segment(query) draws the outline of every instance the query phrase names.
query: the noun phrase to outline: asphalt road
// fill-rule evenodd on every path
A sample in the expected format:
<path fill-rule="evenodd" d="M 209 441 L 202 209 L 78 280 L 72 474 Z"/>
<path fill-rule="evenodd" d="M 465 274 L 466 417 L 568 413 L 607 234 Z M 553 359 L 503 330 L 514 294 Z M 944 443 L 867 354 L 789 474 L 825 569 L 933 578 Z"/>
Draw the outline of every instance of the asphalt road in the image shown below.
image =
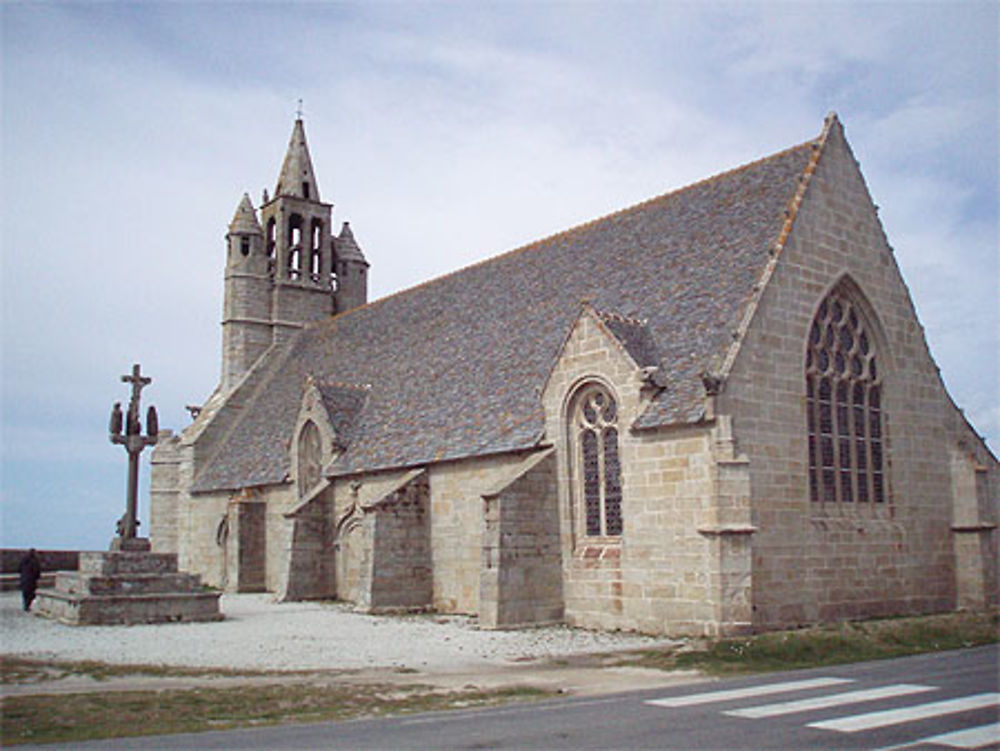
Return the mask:
<path fill-rule="evenodd" d="M 1000 749 L 1000 676 L 996 646 L 914 657 L 681 686 L 670 690 L 634 692 L 596 698 L 557 700 L 485 710 L 458 711 L 385 719 L 127 739 L 78 745 L 79 749 L 488 749 L 702 749 L 707 751 L 717 749 L 914 749 L 983 748 Z"/>

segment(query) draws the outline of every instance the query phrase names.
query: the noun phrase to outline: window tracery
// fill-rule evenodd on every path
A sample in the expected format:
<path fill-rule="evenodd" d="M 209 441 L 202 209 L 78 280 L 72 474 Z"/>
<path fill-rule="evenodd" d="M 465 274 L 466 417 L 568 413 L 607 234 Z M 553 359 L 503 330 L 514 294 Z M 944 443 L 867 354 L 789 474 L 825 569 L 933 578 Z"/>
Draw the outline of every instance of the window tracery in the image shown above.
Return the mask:
<path fill-rule="evenodd" d="M 884 503 L 888 495 L 885 477 L 883 383 L 872 330 L 847 291 L 841 286 L 832 291 L 822 302 L 810 328 L 805 367 L 807 407 L 810 500 L 819 503 Z"/>
<path fill-rule="evenodd" d="M 622 493 L 617 420 L 618 410 L 614 397 L 602 386 L 594 384 L 584 388 L 577 397 L 571 425 L 571 441 L 578 458 L 576 476 L 581 495 L 580 504 L 586 536 L 620 536 L 622 532 Z"/>

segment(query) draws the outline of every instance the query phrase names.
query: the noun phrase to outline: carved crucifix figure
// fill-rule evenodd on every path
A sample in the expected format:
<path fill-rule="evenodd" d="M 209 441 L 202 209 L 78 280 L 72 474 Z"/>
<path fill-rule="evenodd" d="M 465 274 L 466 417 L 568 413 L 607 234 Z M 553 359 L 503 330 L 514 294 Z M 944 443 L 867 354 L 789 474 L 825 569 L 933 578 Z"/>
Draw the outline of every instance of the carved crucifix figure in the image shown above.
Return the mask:
<path fill-rule="evenodd" d="M 139 457 L 145 447 L 156 443 L 158 423 L 155 407 L 150 407 L 147 416 L 147 436 L 142 435 L 140 416 L 141 390 L 153 380 L 141 375 L 140 364 L 134 364 L 130 375 L 121 376 L 122 381 L 131 384 L 131 396 L 123 427 L 120 403 L 114 403 L 110 425 L 110 439 L 112 443 L 123 445 L 128 453 L 129 461 L 126 506 L 125 515 L 118 521 L 116 530 L 119 538 L 125 540 L 134 539 L 139 525 L 137 516 Z"/>

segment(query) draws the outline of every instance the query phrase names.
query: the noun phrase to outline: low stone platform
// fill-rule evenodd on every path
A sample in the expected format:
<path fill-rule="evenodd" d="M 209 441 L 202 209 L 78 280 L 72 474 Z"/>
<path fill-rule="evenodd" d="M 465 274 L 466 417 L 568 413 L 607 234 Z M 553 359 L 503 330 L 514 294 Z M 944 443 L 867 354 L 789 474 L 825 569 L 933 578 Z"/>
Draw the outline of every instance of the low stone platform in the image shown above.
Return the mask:
<path fill-rule="evenodd" d="M 43 589 L 38 592 L 34 610 L 40 615 L 72 625 L 123 625 L 188 621 L 210 621 L 224 618 L 219 609 L 220 592 L 203 586 L 199 576 L 177 571 L 177 554 L 150 553 L 148 540 L 130 540 L 126 549 L 116 549 L 106 552 L 80 552 L 78 571 L 56 572 L 55 589 Z"/>

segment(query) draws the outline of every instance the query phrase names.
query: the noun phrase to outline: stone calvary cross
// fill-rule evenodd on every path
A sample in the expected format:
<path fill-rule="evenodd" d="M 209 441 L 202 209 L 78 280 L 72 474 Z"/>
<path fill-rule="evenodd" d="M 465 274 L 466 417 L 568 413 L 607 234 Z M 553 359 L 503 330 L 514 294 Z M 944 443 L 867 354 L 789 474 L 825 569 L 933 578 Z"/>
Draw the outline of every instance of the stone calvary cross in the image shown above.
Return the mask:
<path fill-rule="evenodd" d="M 123 413 L 120 401 L 113 405 L 108 434 L 112 443 L 124 446 L 128 454 L 129 464 L 126 513 L 117 523 L 117 536 L 111 541 L 110 551 L 80 551 L 78 571 L 58 571 L 53 588 L 39 591 L 37 613 L 73 625 L 117 624 L 122 625 L 222 620 L 223 616 L 219 609 L 220 590 L 203 585 L 199 575 L 178 571 L 177 552 L 152 551 L 151 539 L 136 536 L 139 457 L 145 447 L 157 443 L 158 421 L 155 407 L 149 407 L 146 417 L 146 435 L 142 434 L 140 419 L 140 391 L 153 380 L 141 374 L 140 364 L 135 364 L 130 375 L 122 376 L 122 381 L 131 384 L 131 396 L 127 413 Z"/>
<path fill-rule="evenodd" d="M 122 382 L 131 383 L 131 395 L 127 415 L 123 415 L 120 402 L 114 402 L 109 427 L 109 436 L 112 443 L 123 445 L 128 453 L 128 477 L 125 515 L 117 523 L 116 530 L 117 536 L 112 543 L 112 548 L 127 549 L 134 547 L 131 543 L 137 539 L 138 517 L 138 491 L 139 457 L 144 448 L 157 443 L 158 419 L 155 407 L 150 405 L 146 417 L 146 436 L 142 435 L 142 428 L 140 420 L 140 408 L 141 390 L 153 380 L 141 375 L 140 364 L 134 364 L 130 375 L 121 376 Z"/>

